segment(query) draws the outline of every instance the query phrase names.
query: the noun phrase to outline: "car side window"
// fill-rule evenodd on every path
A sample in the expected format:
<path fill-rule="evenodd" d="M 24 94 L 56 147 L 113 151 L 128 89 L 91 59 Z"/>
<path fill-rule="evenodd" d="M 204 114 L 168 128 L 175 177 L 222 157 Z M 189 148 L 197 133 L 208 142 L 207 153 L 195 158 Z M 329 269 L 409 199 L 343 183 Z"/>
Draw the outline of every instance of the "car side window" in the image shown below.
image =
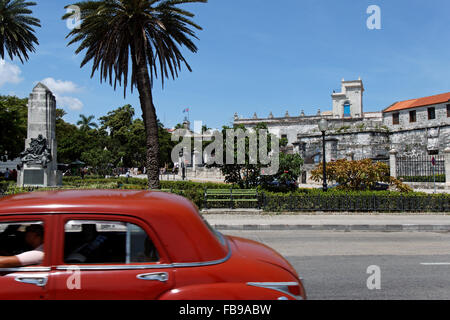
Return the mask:
<path fill-rule="evenodd" d="M 44 253 L 44 225 L 42 221 L 20 221 L 16 222 L 0 222 L 0 257 L 7 257 L 16 256 L 20 262 L 20 266 L 30 266 L 42 264 Z"/>
<path fill-rule="evenodd" d="M 110 221 L 102 221 L 70 220 L 65 225 L 64 262 L 74 264 L 102 264 L 109 263 L 120 264 L 147 263 L 159 261 L 159 255 L 151 239 L 142 228 L 134 224 L 122 222 Z"/>

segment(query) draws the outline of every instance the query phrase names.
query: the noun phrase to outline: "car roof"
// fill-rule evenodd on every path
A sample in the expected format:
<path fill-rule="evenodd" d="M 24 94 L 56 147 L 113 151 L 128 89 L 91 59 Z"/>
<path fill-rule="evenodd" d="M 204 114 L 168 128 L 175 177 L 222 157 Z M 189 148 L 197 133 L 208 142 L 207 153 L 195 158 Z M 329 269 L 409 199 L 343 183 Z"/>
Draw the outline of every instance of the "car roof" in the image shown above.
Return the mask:
<path fill-rule="evenodd" d="M 205 262 L 223 259 L 227 254 L 227 248 L 208 227 L 198 213 L 198 209 L 190 201 L 183 197 L 167 193 L 155 191 L 117 190 L 63 190 L 59 191 L 50 191 L 26 193 L 5 197 L 0 200 L 0 217 L 13 215 L 18 216 L 26 214 L 117 214 L 134 216 L 148 221 L 166 249 L 172 261 L 177 263 L 198 262 Z"/>

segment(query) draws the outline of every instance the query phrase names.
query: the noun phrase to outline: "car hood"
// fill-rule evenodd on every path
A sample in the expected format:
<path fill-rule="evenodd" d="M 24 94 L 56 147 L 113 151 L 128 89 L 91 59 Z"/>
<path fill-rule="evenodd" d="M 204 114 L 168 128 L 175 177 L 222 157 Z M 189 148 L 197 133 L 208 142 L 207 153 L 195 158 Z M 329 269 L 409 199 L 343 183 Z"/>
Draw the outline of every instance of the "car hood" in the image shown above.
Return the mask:
<path fill-rule="evenodd" d="M 239 254 L 247 258 L 258 260 L 267 263 L 283 268 L 289 272 L 297 278 L 298 278 L 297 272 L 287 260 L 275 250 L 261 243 L 251 240 L 243 238 L 231 236 L 226 236 L 226 238 L 234 244 Z"/>

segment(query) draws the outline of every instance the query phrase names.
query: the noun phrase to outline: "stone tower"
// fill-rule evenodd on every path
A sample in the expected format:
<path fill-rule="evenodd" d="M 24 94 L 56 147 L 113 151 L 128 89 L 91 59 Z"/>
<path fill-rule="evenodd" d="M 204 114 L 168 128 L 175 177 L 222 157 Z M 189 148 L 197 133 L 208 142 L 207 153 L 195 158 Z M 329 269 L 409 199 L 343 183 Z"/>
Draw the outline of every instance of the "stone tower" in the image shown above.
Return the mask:
<path fill-rule="evenodd" d="M 361 79 L 350 81 L 345 81 L 343 78 L 341 85 L 341 92 L 339 93 L 334 92 L 332 95 L 333 105 L 333 118 L 364 118 L 363 105 L 363 96 L 364 88 L 363 83 Z"/>
<path fill-rule="evenodd" d="M 27 138 L 25 144 L 25 150 L 21 155 L 22 166 L 18 178 L 18 186 L 39 186 L 50 187 L 62 185 L 62 176 L 57 167 L 57 147 L 55 130 L 56 122 L 56 99 L 50 90 L 42 83 L 38 83 L 35 87 L 30 95 L 28 103 L 28 123 Z"/>

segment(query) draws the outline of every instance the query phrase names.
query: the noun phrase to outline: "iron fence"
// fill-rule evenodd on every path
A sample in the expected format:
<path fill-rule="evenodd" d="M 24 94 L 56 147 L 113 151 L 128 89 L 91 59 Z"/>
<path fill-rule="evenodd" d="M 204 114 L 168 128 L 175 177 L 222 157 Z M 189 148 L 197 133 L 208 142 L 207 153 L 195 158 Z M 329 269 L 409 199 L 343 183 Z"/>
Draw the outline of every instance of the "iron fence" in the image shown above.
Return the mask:
<path fill-rule="evenodd" d="M 397 177 L 405 182 L 445 182 L 445 159 L 443 155 L 421 155 L 423 156 L 409 157 L 396 157 Z"/>

